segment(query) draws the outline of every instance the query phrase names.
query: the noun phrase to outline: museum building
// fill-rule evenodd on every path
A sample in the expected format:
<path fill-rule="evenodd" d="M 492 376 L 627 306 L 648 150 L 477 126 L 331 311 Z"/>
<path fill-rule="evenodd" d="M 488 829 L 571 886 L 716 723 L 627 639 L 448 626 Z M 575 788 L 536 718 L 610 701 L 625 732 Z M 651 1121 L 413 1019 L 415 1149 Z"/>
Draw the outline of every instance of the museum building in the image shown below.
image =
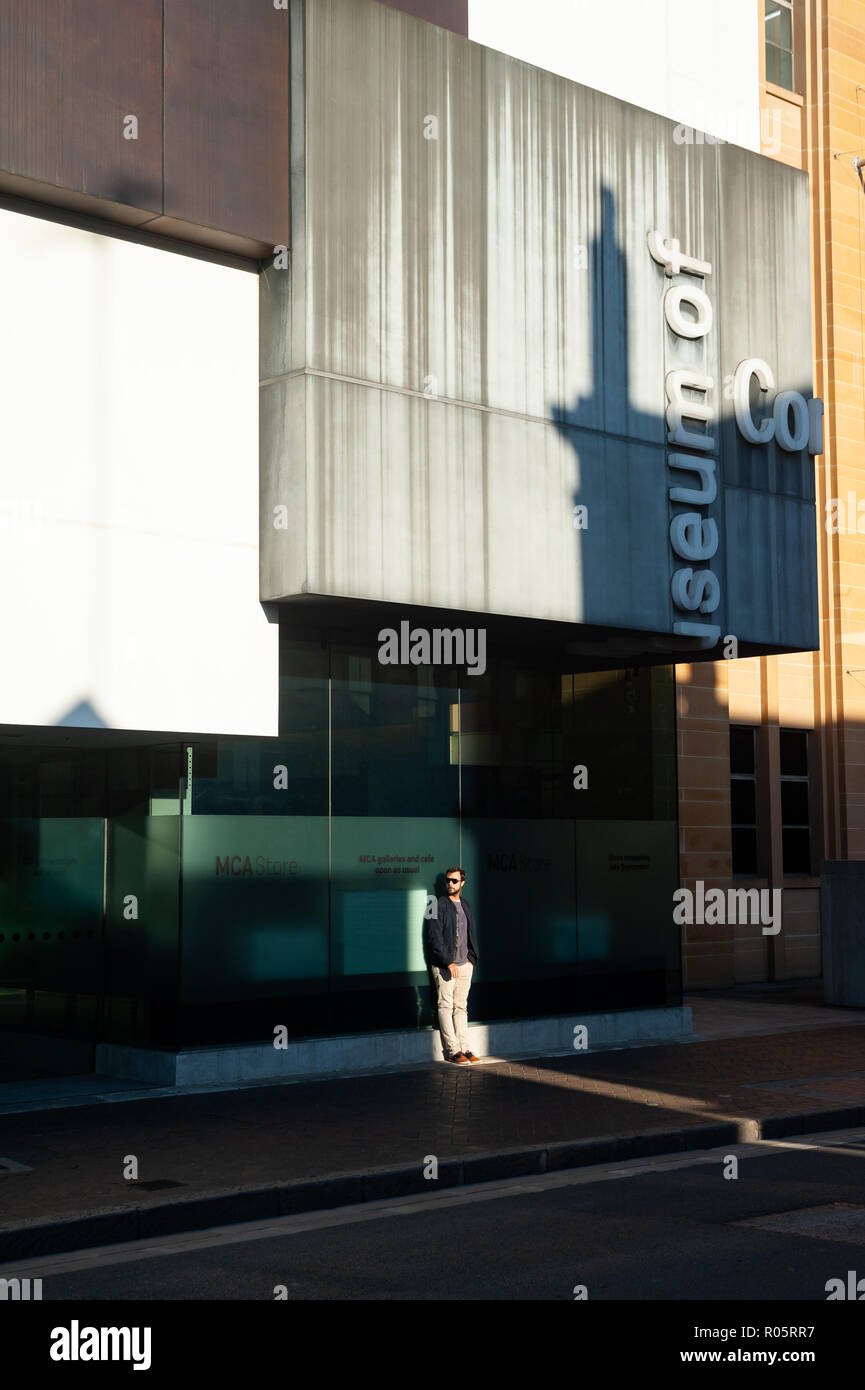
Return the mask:
<path fill-rule="evenodd" d="M 0 1031 L 7 1074 L 61 1066 L 164 1080 L 248 1077 L 438 1056 L 423 934 L 448 865 L 463 865 L 480 938 L 470 1020 L 487 1031 L 477 1051 L 566 1050 L 575 1024 L 597 1022 L 596 1040 L 683 1036 L 682 943 L 672 904 L 679 881 L 675 665 L 759 659 L 819 647 L 814 458 L 823 452 L 822 405 L 813 392 L 808 174 L 732 141 L 681 140 L 675 120 L 469 38 L 465 4 L 298 0 L 270 8 L 249 0 L 82 0 L 65 30 L 62 0 L 15 1 L 3 11 L 0 65 L 15 69 L 20 100 L 0 103 L 0 364 L 7 389 L 0 496 L 6 633 L 0 712 Z M 297 1045 L 275 1061 L 275 1029 Z"/>

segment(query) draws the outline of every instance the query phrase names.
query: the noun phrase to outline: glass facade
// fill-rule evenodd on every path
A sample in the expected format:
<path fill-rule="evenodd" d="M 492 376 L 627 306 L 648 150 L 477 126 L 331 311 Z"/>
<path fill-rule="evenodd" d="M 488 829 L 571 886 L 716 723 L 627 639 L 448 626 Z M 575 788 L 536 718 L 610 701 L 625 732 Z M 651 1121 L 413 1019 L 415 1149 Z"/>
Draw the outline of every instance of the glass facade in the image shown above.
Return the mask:
<path fill-rule="evenodd" d="M 678 883 L 673 682 L 670 668 L 573 672 L 553 653 L 534 647 L 492 658 L 482 676 L 454 667 L 383 666 L 375 644 L 355 644 L 351 635 L 307 636 L 283 626 L 280 648 L 280 734 L 274 739 L 222 738 L 122 747 L 120 734 L 70 729 L 64 746 L 22 737 L 0 741 L 2 844 L 0 867 L 0 1028 L 167 1048 L 269 1038 L 280 1024 L 295 1038 L 433 1025 L 432 994 L 423 952 L 429 898 L 443 892 L 444 869 L 457 862 L 467 870 L 465 894 L 476 910 L 480 957 L 470 1000 L 473 1022 L 680 1003 L 680 939 L 672 917 L 672 893 Z"/>

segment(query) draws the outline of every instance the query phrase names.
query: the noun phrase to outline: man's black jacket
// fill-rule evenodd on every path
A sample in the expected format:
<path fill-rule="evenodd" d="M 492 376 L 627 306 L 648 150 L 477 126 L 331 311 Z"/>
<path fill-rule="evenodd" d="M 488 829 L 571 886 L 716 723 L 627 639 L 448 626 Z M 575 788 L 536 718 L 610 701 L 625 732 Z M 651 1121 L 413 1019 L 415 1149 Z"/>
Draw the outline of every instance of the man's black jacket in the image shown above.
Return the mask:
<path fill-rule="evenodd" d="M 437 898 L 437 916 L 429 921 L 428 942 L 428 957 L 430 964 L 441 969 L 446 978 L 451 978 L 446 967 L 454 962 L 456 953 L 456 939 L 457 917 L 456 909 L 449 896 L 442 896 Z M 461 896 L 460 900 L 466 916 L 468 927 L 467 955 L 469 960 L 473 965 L 477 963 L 478 955 L 474 929 L 474 921 L 472 909 L 468 901 Z"/>

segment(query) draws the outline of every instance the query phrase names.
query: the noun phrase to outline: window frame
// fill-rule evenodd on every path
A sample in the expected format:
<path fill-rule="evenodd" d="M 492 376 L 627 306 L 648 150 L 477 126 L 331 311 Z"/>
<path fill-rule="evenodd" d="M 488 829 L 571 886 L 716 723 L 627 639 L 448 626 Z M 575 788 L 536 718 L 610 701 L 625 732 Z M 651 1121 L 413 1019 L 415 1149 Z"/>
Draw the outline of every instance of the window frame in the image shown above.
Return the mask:
<path fill-rule="evenodd" d="M 779 823 L 781 838 L 781 869 L 785 879 L 815 878 L 816 844 L 815 783 L 815 739 L 813 730 L 783 726 L 779 726 Z M 781 739 L 784 734 L 805 735 L 805 764 L 806 770 L 805 774 L 783 773 L 780 753 Z M 789 823 L 784 819 L 783 800 L 783 783 L 804 784 L 807 792 L 807 823 L 803 825 L 798 823 Z M 808 866 L 804 869 L 787 869 L 784 853 L 784 835 L 787 830 L 807 830 Z"/>
<path fill-rule="evenodd" d="M 805 17 L 802 4 L 795 0 L 763 0 L 759 9 L 760 41 L 760 59 L 761 81 L 769 90 L 782 96 L 802 99 L 805 94 Z M 787 50 L 776 44 L 771 44 L 781 52 L 790 52 L 792 65 L 792 84 L 789 88 L 767 78 L 767 47 L 769 43 L 766 34 L 766 10 L 769 3 L 789 12 L 791 16 L 791 49 Z"/>
<path fill-rule="evenodd" d="M 731 838 L 731 875 L 736 878 L 752 879 L 765 877 L 765 852 L 764 837 L 761 831 L 761 785 L 764 780 L 761 776 L 761 725 L 739 723 L 734 721 L 729 724 L 730 736 L 730 759 L 729 776 L 731 787 L 730 816 Z M 733 821 L 732 786 L 733 781 L 751 781 L 754 788 L 754 824 L 746 824 Z M 750 731 L 752 735 L 753 757 L 753 772 L 734 772 L 732 764 L 732 742 L 734 729 Z M 753 830 L 754 834 L 756 864 L 753 869 L 736 869 L 733 832 L 739 830 Z"/>

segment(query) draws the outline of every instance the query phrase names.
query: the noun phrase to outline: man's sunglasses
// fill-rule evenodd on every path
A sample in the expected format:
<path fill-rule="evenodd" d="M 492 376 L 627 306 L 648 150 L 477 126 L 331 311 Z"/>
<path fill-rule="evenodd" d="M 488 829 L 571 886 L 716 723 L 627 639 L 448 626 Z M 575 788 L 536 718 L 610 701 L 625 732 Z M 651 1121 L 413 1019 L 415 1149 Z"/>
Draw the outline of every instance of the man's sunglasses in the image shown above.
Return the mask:
<path fill-rule="evenodd" d="M 449 877 L 445 880 L 449 883 L 458 883 L 462 880 L 456 875 L 455 877 Z"/>

